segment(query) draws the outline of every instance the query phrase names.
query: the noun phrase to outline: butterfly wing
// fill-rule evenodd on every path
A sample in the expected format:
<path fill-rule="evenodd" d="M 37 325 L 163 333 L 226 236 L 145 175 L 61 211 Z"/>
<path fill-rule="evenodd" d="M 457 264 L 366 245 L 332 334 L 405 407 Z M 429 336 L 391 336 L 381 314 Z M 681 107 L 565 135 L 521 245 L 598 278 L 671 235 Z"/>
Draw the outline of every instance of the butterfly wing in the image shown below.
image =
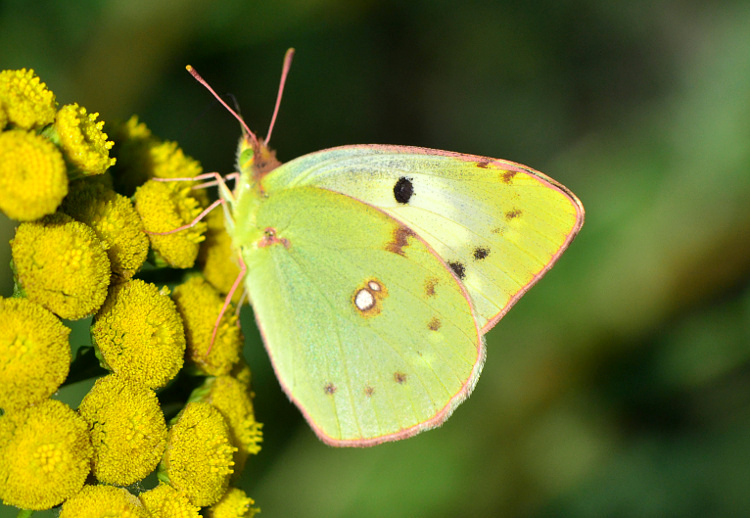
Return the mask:
<path fill-rule="evenodd" d="M 486 333 L 553 264 L 574 238 L 583 224 L 584 210 L 579 200 L 566 188 L 539 172 L 515 163 L 482 157 L 414 147 L 362 145 L 340 147 L 309 154 L 287 163 L 276 169 L 264 179 L 263 184 L 268 191 L 284 187 L 313 186 L 345 194 L 378 208 L 410 228 L 436 252 L 454 271 L 468 290 L 481 331 Z"/>
<path fill-rule="evenodd" d="M 265 343 L 280 383 L 322 440 L 333 445 L 363 446 L 404 438 L 442 423 L 459 403 L 468 396 L 477 381 L 484 359 L 484 345 L 465 289 L 435 252 L 406 226 L 382 211 L 345 195 L 318 188 L 304 186 L 269 191 L 256 216 L 257 227 L 266 231 L 260 243 L 248 243 L 241 248 L 247 268 L 246 284 Z"/>

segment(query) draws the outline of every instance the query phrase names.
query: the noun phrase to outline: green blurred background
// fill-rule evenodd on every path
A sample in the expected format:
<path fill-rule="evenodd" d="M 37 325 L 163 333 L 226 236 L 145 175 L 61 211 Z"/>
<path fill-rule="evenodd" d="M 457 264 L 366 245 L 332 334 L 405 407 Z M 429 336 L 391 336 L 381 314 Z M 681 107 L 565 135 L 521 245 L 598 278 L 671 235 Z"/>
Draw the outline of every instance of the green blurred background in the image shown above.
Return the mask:
<path fill-rule="evenodd" d="M 265 425 L 265 448 L 249 465 L 241 484 L 268 516 L 338 517 L 343 516 L 623 516 L 748 516 L 750 512 L 750 11 L 749 2 L 549 0 L 527 2 L 312 0 L 240 1 L 5 1 L 0 1 L 0 68 L 33 67 L 63 103 L 77 101 L 106 120 L 123 119 L 136 112 L 161 138 L 176 140 L 209 171 L 231 172 L 239 127 L 183 69 L 190 62 L 221 93 L 233 93 L 251 127 L 265 135 L 275 98 L 284 50 L 293 45 L 297 50 L 273 140 L 282 161 L 325 147 L 361 143 L 411 144 L 511 159 L 540 169 L 571 188 L 585 204 L 588 218 L 580 235 L 552 271 L 488 334 L 488 361 L 475 392 L 443 427 L 406 441 L 363 450 L 333 449 L 320 443 L 279 389 L 248 310 L 244 316 L 247 355 L 254 371 L 257 415 Z M 1 248 L 1 278 L 9 276 L 7 247 Z M 11 237 L 10 224 L 3 218 L 3 242 Z"/>

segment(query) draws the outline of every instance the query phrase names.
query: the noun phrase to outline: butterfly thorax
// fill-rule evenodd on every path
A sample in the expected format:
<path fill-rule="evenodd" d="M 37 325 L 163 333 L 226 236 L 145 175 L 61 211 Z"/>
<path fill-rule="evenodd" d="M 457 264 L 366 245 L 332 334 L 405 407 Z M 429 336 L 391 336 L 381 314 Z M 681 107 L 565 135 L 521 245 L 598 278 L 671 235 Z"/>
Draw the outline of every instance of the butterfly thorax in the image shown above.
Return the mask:
<path fill-rule="evenodd" d="M 234 192 L 234 200 L 230 202 L 232 217 L 234 224 L 227 228 L 233 240 L 234 247 L 238 250 L 261 240 L 264 234 L 264 229 L 259 229 L 256 224 L 256 216 L 261 205 L 268 195 L 263 189 L 262 181 L 265 176 L 282 164 L 275 158 L 275 152 L 266 146 L 262 140 L 256 140 L 245 134 L 240 138 L 237 155 L 237 166 L 240 173 L 240 177 Z"/>

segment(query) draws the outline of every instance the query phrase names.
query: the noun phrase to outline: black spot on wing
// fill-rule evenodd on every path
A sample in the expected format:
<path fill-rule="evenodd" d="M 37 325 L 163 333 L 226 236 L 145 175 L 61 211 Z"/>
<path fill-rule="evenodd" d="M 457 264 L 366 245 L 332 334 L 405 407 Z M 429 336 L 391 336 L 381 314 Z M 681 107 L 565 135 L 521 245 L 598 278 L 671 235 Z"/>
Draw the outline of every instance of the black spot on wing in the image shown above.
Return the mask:
<path fill-rule="evenodd" d="M 407 204 L 412 196 L 414 195 L 414 187 L 411 179 L 406 177 L 401 177 L 396 183 L 393 188 L 394 196 L 397 202 L 403 204 Z"/>
<path fill-rule="evenodd" d="M 489 254 L 490 253 L 490 249 L 485 247 L 477 247 L 474 251 L 473 255 L 475 260 L 482 260 L 486 258 Z"/>
<path fill-rule="evenodd" d="M 451 261 L 447 263 L 459 279 L 463 280 L 466 276 L 465 265 L 458 261 Z"/>

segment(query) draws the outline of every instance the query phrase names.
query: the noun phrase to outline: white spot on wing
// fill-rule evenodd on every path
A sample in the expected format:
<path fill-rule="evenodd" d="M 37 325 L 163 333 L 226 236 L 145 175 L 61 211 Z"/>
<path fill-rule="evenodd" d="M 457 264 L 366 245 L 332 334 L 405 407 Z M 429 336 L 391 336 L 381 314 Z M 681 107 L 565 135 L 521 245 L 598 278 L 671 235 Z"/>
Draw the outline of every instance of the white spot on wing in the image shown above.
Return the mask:
<path fill-rule="evenodd" d="M 381 290 L 381 286 L 375 281 L 369 281 L 368 284 L 369 288 L 374 291 L 379 291 Z"/>
<path fill-rule="evenodd" d="M 375 300 L 373 296 L 369 291 L 365 289 L 360 289 L 355 296 L 354 302 L 357 308 L 361 311 L 365 311 L 370 309 L 375 305 Z"/>

